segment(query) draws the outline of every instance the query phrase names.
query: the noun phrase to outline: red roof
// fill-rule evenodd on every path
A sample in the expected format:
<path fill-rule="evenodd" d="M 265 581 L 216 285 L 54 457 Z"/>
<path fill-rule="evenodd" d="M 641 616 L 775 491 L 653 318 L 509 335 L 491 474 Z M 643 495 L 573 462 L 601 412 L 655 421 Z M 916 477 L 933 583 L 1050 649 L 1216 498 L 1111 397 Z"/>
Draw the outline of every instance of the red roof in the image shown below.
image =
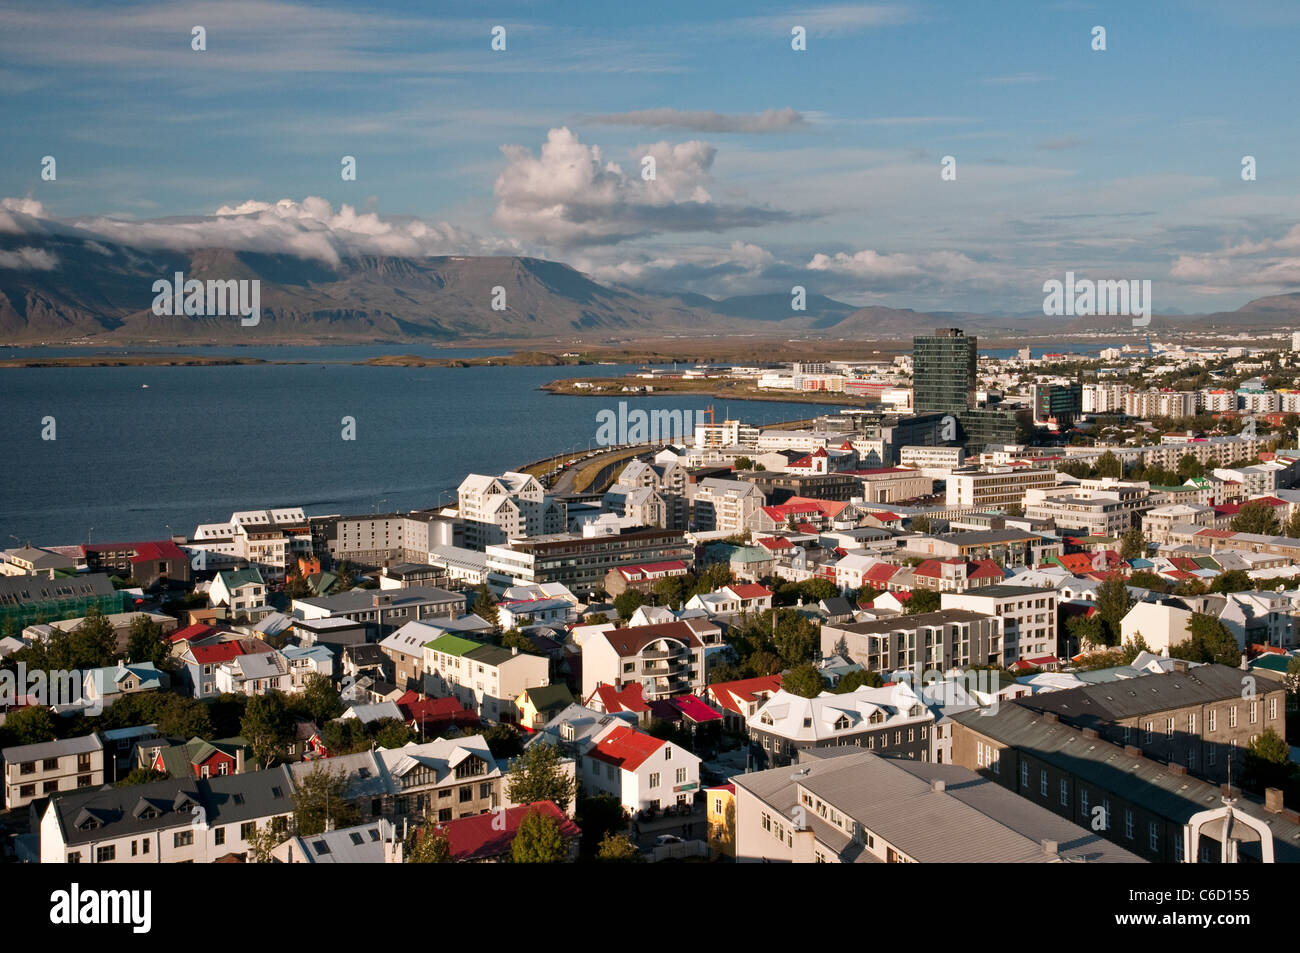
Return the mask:
<path fill-rule="evenodd" d="M 641 714 L 650 712 L 650 707 L 644 699 L 642 683 L 638 682 L 627 684 L 621 691 L 606 683 L 599 683 L 592 694 L 593 698 L 598 697 L 605 713 L 616 714 L 624 711 Z"/>
<path fill-rule="evenodd" d="M 417 692 L 408 691 L 395 702 L 408 723 L 427 725 L 431 723 L 470 723 L 479 721 L 477 714 L 463 707 L 460 701 L 454 697 L 432 698 L 420 698 Z"/>
<path fill-rule="evenodd" d="M 698 697 L 692 694 L 668 698 L 668 702 L 678 709 L 684 716 L 697 723 L 703 723 L 722 719 L 721 714 Z"/>
<path fill-rule="evenodd" d="M 746 703 L 756 701 L 759 693 L 775 693 L 781 689 L 782 677 L 779 673 L 767 676 L 717 683 L 708 686 L 707 692 L 716 703 L 738 714 L 747 714 L 739 708 L 738 702 Z"/>
<path fill-rule="evenodd" d="M 772 591 L 759 584 L 735 584 L 725 587 L 742 599 L 751 599 L 769 597 L 773 595 Z"/>
<path fill-rule="evenodd" d="M 1060 660 L 1055 655 L 1048 655 L 1046 656 L 1030 659 L 1028 661 L 1030 665 L 1039 666 L 1039 667 L 1051 664 L 1059 664 Z"/>
<path fill-rule="evenodd" d="M 185 560 L 188 556 L 173 542 L 167 541 L 149 542 L 138 544 L 136 548 L 136 555 L 130 558 L 130 562 L 144 562 L 158 560 Z"/>
<path fill-rule="evenodd" d="M 1091 555 L 1084 553 L 1074 553 L 1061 555 L 1056 557 L 1057 562 L 1064 568 L 1076 575 L 1082 575 L 1091 572 L 1093 568 Z"/>
<path fill-rule="evenodd" d="M 634 771 L 666 743 L 662 740 L 628 726 L 620 725 L 609 732 L 594 746 L 588 752 L 588 756 L 624 770 Z"/>
<path fill-rule="evenodd" d="M 167 636 L 167 640 L 173 643 L 185 640 L 196 641 L 217 634 L 221 631 L 207 624 L 194 624 L 176 631 Z"/>
<path fill-rule="evenodd" d="M 632 580 L 640 576 L 659 573 L 685 573 L 688 569 L 682 561 L 664 561 L 659 562 L 618 567 L 618 571 L 627 579 Z"/>
<path fill-rule="evenodd" d="M 862 577 L 864 582 L 879 583 L 887 583 L 902 567 L 897 565 L 880 562 L 873 565 Z"/>
<path fill-rule="evenodd" d="M 192 645 L 190 651 L 198 664 L 213 664 L 223 662 L 245 654 L 244 649 L 239 641 L 230 641 L 207 645 Z"/>
<path fill-rule="evenodd" d="M 769 550 L 777 550 L 789 548 L 794 548 L 794 544 L 787 538 L 783 537 L 762 537 L 757 540 L 758 544 Z"/>
<path fill-rule="evenodd" d="M 497 819 L 503 815 L 494 811 L 450 821 L 439 825 L 446 833 L 453 861 L 469 861 L 499 856 L 509 851 L 521 822 L 533 810 L 557 820 L 565 837 L 574 838 L 581 834 L 581 829 L 551 801 L 542 801 L 505 809 L 503 823 Z"/>

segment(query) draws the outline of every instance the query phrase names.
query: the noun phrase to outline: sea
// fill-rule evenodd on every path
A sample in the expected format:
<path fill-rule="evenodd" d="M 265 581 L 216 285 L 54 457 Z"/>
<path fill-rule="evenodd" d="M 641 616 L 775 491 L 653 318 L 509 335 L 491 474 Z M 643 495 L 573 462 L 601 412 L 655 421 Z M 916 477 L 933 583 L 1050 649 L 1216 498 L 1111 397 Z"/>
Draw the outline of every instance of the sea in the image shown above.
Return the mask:
<path fill-rule="evenodd" d="M 629 408 L 701 411 L 712 404 L 718 421 L 731 417 L 760 425 L 842 409 L 806 403 L 725 400 L 696 395 L 644 395 L 560 396 L 538 389 L 549 381 L 566 376 L 621 376 L 638 366 L 410 368 L 346 364 L 391 353 L 450 358 L 503 354 L 503 350 L 406 346 L 172 348 L 0 348 L 0 359 L 154 353 L 247 357 L 303 363 L 229 366 L 0 368 L 0 547 L 144 540 L 191 533 L 199 523 L 226 522 L 235 511 L 300 506 L 310 515 L 401 511 L 454 503 L 456 488 L 467 473 L 499 473 L 560 452 L 585 452 L 597 440 L 598 413 L 628 399 Z"/>

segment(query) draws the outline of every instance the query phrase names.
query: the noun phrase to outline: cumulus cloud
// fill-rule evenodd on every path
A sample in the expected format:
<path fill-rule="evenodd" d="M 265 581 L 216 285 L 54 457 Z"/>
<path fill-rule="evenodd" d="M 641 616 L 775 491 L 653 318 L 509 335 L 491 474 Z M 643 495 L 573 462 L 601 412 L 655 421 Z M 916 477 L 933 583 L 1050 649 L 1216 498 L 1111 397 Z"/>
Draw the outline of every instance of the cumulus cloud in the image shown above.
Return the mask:
<path fill-rule="evenodd" d="M 1231 287 L 1253 287 L 1263 289 L 1281 289 L 1300 285 L 1300 225 L 1295 225 L 1278 238 L 1259 241 L 1244 241 L 1216 251 L 1178 256 L 1170 268 L 1170 277 L 1204 287 L 1208 293 L 1216 293 L 1221 289 Z"/>
<path fill-rule="evenodd" d="M 968 281 L 989 277 L 988 266 L 975 261 L 961 252 L 941 251 L 912 254 L 904 253 L 884 254 L 868 249 L 851 254 L 841 252 L 831 256 L 821 253 L 816 253 L 806 267 L 810 270 L 845 274 L 860 278 L 889 280 L 901 278 L 921 278 L 928 277 Z"/>
<path fill-rule="evenodd" d="M 38 220 L 45 218 L 44 206 L 39 201 L 19 198 L 2 198 L 0 202 L 0 233 L 21 234 L 38 233 L 42 231 Z"/>
<path fill-rule="evenodd" d="M 664 107 L 652 109 L 584 117 L 585 121 L 598 124 L 674 128 L 700 132 L 723 133 L 773 133 L 802 130 L 809 127 L 804 116 L 792 108 L 774 109 L 755 114 L 726 114 L 710 111 L 690 111 Z"/>
<path fill-rule="evenodd" d="M 621 242 L 632 238 L 670 232 L 718 232 L 739 227 L 768 225 L 792 220 L 790 213 L 758 206 L 715 203 L 706 187 L 716 150 L 705 142 L 661 143 L 638 148 L 634 167 L 626 172 L 617 162 L 606 159 L 599 146 L 583 144 L 569 128 L 551 128 L 538 156 L 522 145 L 502 147 L 508 163 L 495 182 L 496 221 L 513 234 L 562 247 Z M 643 178 L 641 156 L 649 155 L 655 159 L 655 178 Z"/>
<path fill-rule="evenodd" d="M 761 278 L 766 269 L 777 263 L 776 255 L 758 245 L 736 240 L 724 249 L 714 245 L 676 247 L 667 250 L 626 253 L 615 258 L 605 255 L 579 255 L 573 261 L 574 266 L 598 281 L 664 291 L 700 291 L 704 293 L 738 293 L 749 289 L 751 280 Z"/>
<path fill-rule="evenodd" d="M 0 250 L 0 269 L 23 270 L 52 270 L 57 266 L 58 260 L 56 256 L 45 250 L 28 247 L 23 247 L 10 251 Z"/>

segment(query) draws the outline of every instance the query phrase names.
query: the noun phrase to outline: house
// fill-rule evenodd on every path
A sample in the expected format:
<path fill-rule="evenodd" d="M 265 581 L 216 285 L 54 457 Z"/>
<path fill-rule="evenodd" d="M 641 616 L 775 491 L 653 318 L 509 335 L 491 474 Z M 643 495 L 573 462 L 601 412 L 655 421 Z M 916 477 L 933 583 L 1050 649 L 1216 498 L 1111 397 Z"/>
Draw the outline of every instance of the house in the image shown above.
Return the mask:
<path fill-rule="evenodd" d="M 323 676 L 332 680 L 334 676 L 334 652 L 324 645 L 288 646 L 280 652 L 288 667 L 291 678 L 289 691 L 300 691 L 305 687 L 308 676 L 314 674 Z"/>
<path fill-rule="evenodd" d="M 985 586 L 992 586 L 1004 582 L 1005 576 L 1001 568 L 991 558 L 973 561 L 957 558 L 943 559 L 927 559 L 912 569 L 914 586 L 940 592 L 960 592 Z"/>
<path fill-rule="evenodd" d="M 398 708 L 403 718 L 411 729 L 420 732 L 422 736 L 437 737 L 450 729 L 471 728 L 476 727 L 481 723 L 478 714 L 464 707 L 455 697 L 428 698 L 409 690 L 393 702 Z"/>
<path fill-rule="evenodd" d="M 585 701 L 587 707 L 595 711 L 608 714 L 627 714 L 633 716 L 636 722 L 648 726 L 653 717 L 652 707 L 644 698 L 643 685 L 639 682 L 630 682 L 621 689 L 603 683 L 598 685 Z"/>
<path fill-rule="evenodd" d="M 1091 862 L 1134 863 L 1141 860 L 1103 837 L 960 766 L 881 757 L 871 751 L 837 749 L 801 754 L 798 772 L 784 767 L 735 776 L 735 856 L 738 863 L 1059 863 L 1078 858 Z"/>
<path fill-rule="evenodd" d="M 454 862 L 492 862 L 509 859 L 514 839 L 524 818 L 534 811 L 550 817 L 559 823 L 562 834 L 569 841 L 569 860 L 575 860 L 578 852 L 578 841 L 581 829 L 551 801 L 541 801 L 509 808 L 502 812 L 456 820 L 439 825 L 447 836 L 451 857 Z"/>
<path fill-rule="evenodd" d="M 40 863 L 209 863 L 227 855 L 249 851 L 249 838 L 278 819 L 287 819 L 293 814 L 293 779 L 285 767 L 221 777 L 199 778 L 173 778 L 125 787 L 106 787 L 74 792 L 48 800 L 40 820 Z"/>
<path fill-rule="evenodd" d="M 518 725 L 532 732 L 550 720 L 555 714 L 574 703 L 574 698 L 566 685 L 560 684 L 535 687 L 524 691 L 516 700 L 516 706 L 518 710 Z"/>
<path fill-rule="evenodd" d="M 705 683 L 705 650 L 708 645 L 722 645 L 721 630 L 716 624 L 697 619 L 611 630 L 594 634 L 582 642 L 583 697 L 590 697 L 598 684 L 610 684 L 619 690 L 628 682 L 641 681 L 648 699 L 702 690 Z"/>
<path fill-rule="evenodd" d="M 384 818 L 365 824 L 324 832 L 308 837 L 295 837 L 287 840 L 272 850 L 273 862 L 319 864 L 357 863 L 368 864 L 401 863 L 402 845 L 393 824 Z"/>
<path fill-rule="evenodd" d="M 762 585 L 738 583 L 723 587 L 711 593 L 696 595 L 685 604 L 685 609 L 700 609 L 711 617 L 716 615 L 759 612 L 772 608 L 773 592 Z"/>
<path fill-rule="evenodd" d="M 436 638 L 440 633 L 433 626 L 420 622 L 408 622 L 377 644 L 379 648 L 390 661 L 394 684 L 404 689 L 418 689 L 422 686 L 424 671 L 424 645 Z"/>
<path fill-rule="evenodd" d="M 137 755 L 140 746 L 159 738 L 159 732 L 156 724 L 146 724 L 106 730 L 99 733 L 104 745 L 105 755 L 106 775 L 113 781 L 119 780 L 133 769 L 138 766 Z"/>
<path fill-rule="evenodd" d="M 355 704 L 350 707 L 340 716 L 340 720 L 357 719 L 364 724 L 369 724 L 376 721 L 387 720 L 404 721 L 404 713 L 395 701 L 381 701 L 383 702 Z"/>
<path fill-rule="evenodd" d="M 410 621 L 424 621 L 459 616 L 465 613 L 467 606 L 466 595 L 434 587 L 414 586 L 405 588 L 385 590 L 354 590 L 320 598 L 294 599 L 293 604 L 294 615 L 301 619 L 344 618 L 367 624 L 382 638 Z"/>
<path fill-rule="evenodd" d="M 732 732 L 746 731 L 746 720 L 769 698 L 781 690 L 782 677 L 779 673 L 762 677 L 710 684 L 706 690 L 706 698 L 717 708 L 723 712 L 725 730 Z"/>
<path fill-rule="evenodd" d="M 214 685 L 217 694 L 263 695 L 270 691 L 290 692 L 294 686 L 294 678 L 285 655 L 267 646 L 267 650 L 258 652 L 244 652 L 218 664 L 214 674 Z"/>
<path fill-rule="evenodd" d="M 292 779 L 295 787 L 301 786 L 307 777 L 316 772 L 325 772 L 343 781 L 343 798 L 357 807 L 363 820 L 367 822 L 380 817 L 392 817 L 396 808 L 398 787 L 383 761 L 384 754 L 401 749 L 380 749 L 310 761 L 300 761 L 282 766 Z"/>
<path fill-rule="evenodd" d="M 87 709 L 106 708 L 125 695 L 167 689 L 170 676 L 156 668 L 152 662 L 131 663 L 119 662 L 118 665 L 92 669 L 86 672 L 83 678 L 83 692 L 80 706 Z"/>
<path fill-rule="evenodd" d="M 708 827 L 708 840 L 712 856 L 722 856 L 735 857 L 735 784 L 729 783 L 719 786 L 706 789 L 706 815 Z"/>
<path fill-rule="evenodd" d="M 882 688 L 863 687 L 844 694 L 825 693 L 813 698 L 804 698 L 782 690 L 771 696 L 747 721 L 751 741 L 762 753 L 762 758 L 774 766 L 789 765 L 803 749 L 846 746 L 857 746 L 889 756 L 928 761 L 931 748 L 929 732 L 935 717 L 907 683 L 901 682 Z"/>
<path fill-rule="evenodd" d="M 611 724 L 583 753 L 579 761 L 579 774 L 585 791 L 591 794 L 611 794 L 630 812 L 653 808 L 661 810 L 673 805 L 682 806 L 692 804 L 699 787 L 699 758 L 690 752 L 624 724 Z"/>
<path fill-rule="evenodd" d="M 401 748 L 377 750 L 376 756 L 391 787 L 395 801 L 393 811 L 395 818 L 447 822 L 456 819 L 481 815 L 505 806 L 505 773 L 493 757 L 486 741 L 480 734 L 451 739 L 439 739 L 422 743 L 411 742 Z"/>
<path fill-rule="evenodd" d="M 256 639 L 231 640 L 217 641 L 189 642 L 189 647 L 179 655 L 185 684 L 193 697 L 200 699 L 214 697 L 222 691 L 218 686 L 218 672 L 225 663 L 249 654 L 259 654 L 273 652 L 270 646 Z M 230 686 L 235 676 L 227 674 L 222 683 Z"/>
<path fill-rule="evenodd" d="M 1193 613 L 1175 605 L 1149 602 L 1136 602 L 1121 621 L 1121 640 L 1126 643 L 1135 639 L 1140 635 L 1150 650 L 1157 653 L 1164 652 L 1190 638 L 1189 626 Z"/>
<path fill-rule="evenodd" d="M 25 807 L 38 798 L 46 798 L 58 792 L 69 792 L 104 784 L 106 779 L 104 745 L 99 735 L 93 734 L 61 740 L 6 748 L 0 753 L 4 763 L 5 791 L 5 807 L 9 810 Z"/>
<path fill-rule="evenodd" d="M 526 689 L 549 685 L 550 659 L 497 646 L 485 645 L 450 634 L 444 634 L 424 645 L 424 686 L 428 695 L 452 695 L 485 719 L 513 723 L 518 715 L 515 701 Z"/>
<path fill-rule="evenodd" d="M 252 610 L 265 604 L 267 592 L 266 585 L 259 571 L 255 567 L 239 570 L 229 570 L 218 572 L 209 590 L 209 602 L 212 607 L 222 606 L 226 607 L 231 618 L 249 614 Z"/>
<path fill-rule="evenodd" d="M 185 587 L 191 582 L 191 564 L 189 555 L 170 539 L 159 541 L 83 544 L 80 548 L 87 570 L 92 573 L 104 572 L 133 580 L 135 584 L 148 591 L 158 585 L 167 586 L 174 582 Z"/>
<path fill-rule="evenodd" d="M 220 777 L 243 773 L 252 757 L 252 748 L 241 738 L 234 738 L 209 741 L 196 737 L 187 742 L 161 743 L 148 749 L 152 754 L 149 758 L 148 767 L 172 778 L 197 778 Z"/>
<path fill-rule="evenodd" d="M 678 560 L 670 560 L 661 562 L 640 564 L 616 567 L 609 570 L 606 575 L 605 588 L 611 597 L 616 597 L 632 587 L 644 593 L 650 593 L 660 579 L 687 574 L 689 570 L 685 562 Z"/>
<path fill-rule="evenodd" d="M 503 629 L 519 628 L 536 623 L 564 623 L 568 621 L 574 608 L 573 604 L 567 601 L 558 599 L 530 599 L 499 603 L 497 607 L 498 611 L 498 624 Z"/>

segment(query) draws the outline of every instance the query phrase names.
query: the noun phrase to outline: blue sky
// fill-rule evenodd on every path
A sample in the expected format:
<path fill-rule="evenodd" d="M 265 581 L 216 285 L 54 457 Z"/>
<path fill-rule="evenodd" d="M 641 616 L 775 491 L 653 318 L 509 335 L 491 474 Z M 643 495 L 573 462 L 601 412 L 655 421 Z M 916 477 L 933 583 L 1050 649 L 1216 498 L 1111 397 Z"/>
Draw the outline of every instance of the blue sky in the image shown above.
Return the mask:
<path fill-rule="evenodd" d="M 526 253 L 567 261 L 601 281 L 718 296 L 788 290 L 793 283 L 859 304 L 1016 313 L 1041 307 L 1043 280 L 1075 274 L 1153 280 L 1156 312 L 1231 309 L 1258 295 L 1300 289 L 1300 128 L 1295 121 L 1300 3 L 1250 0 L 1163 2 L 950 2 L 802 5 L 767 3 L 482 3 L 300 4 L 253 0 L 205 3 L 18 3 L 0 9 L 0 99 L 7 122 L 0 148 L 0 231 L 55 218 L 116 239 L 163 245 L 231 244 L 331 257 L 358 251 L 404 253 Z M 357 181 L 340 180 L 341 156 L 357 157 Z M 1242 156 L 1256 157 L 1258 180 L 1241 181 Z M 190 50 L 192 26 L 207 28 L 207 50 Z M 807 28 L 807 51 L 791 50 L 792 26 Z M 940 180 L 942 156 L 956 157 L 957 180 Z M 492 26 L 506 27 L 506 51 L 490 50 Z M 641 179 L 641 156 L 656 156 L 656 180 Z M 1091 50 L 1091 28 L 1106 27 L 1106 51 Z M 40 178 L 44 155 L 57 158 L 57 180 Z"/>

